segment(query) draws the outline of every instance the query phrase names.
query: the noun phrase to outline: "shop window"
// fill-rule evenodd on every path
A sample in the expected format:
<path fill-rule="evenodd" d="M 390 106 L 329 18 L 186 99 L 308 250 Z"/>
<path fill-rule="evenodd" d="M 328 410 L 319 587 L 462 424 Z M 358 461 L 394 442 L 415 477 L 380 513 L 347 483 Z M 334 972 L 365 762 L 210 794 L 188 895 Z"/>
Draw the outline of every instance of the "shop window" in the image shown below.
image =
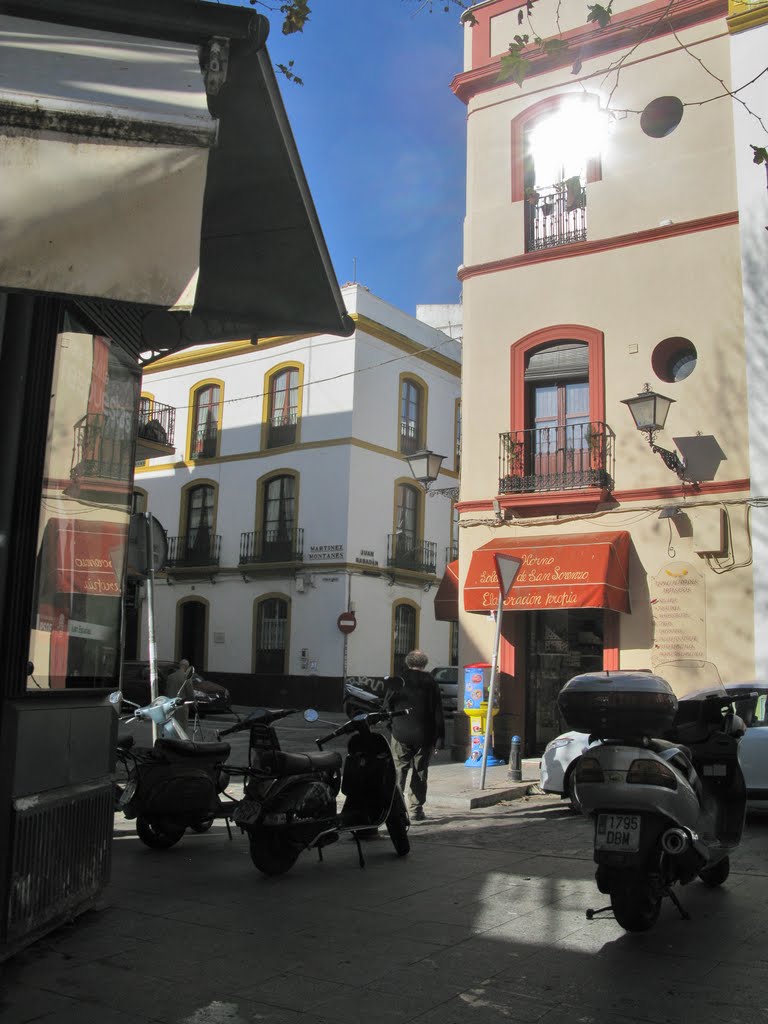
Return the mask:
<path fill-rule="evenodd" d="M 256 602 L 254 631 L 254 674 L 283 674 L 287 671 L 288 659 L 288 640 L 289 604 L 286 598 L 270 596 Z"/>
<path fill-rule="evenodd" d="M 195 460 L 213 458 L 218 455 L 222 408 L 221 403 L 221 386 L 216 383 L 205 383 L 197 388 L 193 393 L 190 445 L 190 457 Z"/>

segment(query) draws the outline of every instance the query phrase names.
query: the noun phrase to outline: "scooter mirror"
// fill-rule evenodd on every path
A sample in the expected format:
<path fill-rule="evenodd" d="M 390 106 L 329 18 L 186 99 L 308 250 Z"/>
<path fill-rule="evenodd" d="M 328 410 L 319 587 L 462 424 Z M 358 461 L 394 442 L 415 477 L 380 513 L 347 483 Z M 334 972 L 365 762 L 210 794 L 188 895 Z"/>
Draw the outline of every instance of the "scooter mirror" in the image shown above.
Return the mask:
<path fill-rule="evenodd" d="M 305 720 L 309 723 L 313 723 L 317 721 L 319 717 L 317 710 L 311 708 L 304 710 L 303 716 Z"/>
<path fill-rule="evenodd" d="M 108 697 L 110 703 L 114 705 L 119 705 L 122 700 L 122 694 L 120 690 L 110 693 L 109 698 Z"/>

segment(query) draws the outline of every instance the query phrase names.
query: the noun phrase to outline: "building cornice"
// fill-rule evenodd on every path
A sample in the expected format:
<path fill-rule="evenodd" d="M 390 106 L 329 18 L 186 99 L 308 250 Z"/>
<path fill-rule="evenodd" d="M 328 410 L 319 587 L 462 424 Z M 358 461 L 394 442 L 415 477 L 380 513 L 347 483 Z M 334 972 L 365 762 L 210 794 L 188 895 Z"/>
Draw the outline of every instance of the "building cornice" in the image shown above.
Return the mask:
<path fill-rule="evenodd" d="M 189 350 L 162 358 L 144 369 L 144 376 L 188 366 L 242 356 L 304 340 L 318 335 L 305 334 L 300 335 L 260 339 L 255 346 L 248 339 L 207 346 L 203 349 Z M 406 336 L 359 313 L 351 313 L 350 317 L 358 330 L 387 343 L 457 377 L 461 376 L 461 364 L 454 360 L 414 341 Z"/>
<path fill-rule="evenodd" d="M 473 277 L 574 257 L 589 255 L 614 249 L 664 240 L 701 231 L 737 225 L 739 221 L 738 211 L 724 213 L 611 237 L 559 246 L 460 268 L 457 275 L 461 282 Z"/>
<path fill-rule="evenodd" d="M 728 30 L 732 35 L 761 25 L 768 24 L 768 2 L 744 2 L 744 0 L 729 0 L 729 11 L 727 21 Z"/>
<path fill-rule="evenodd" d="M 725 17 L 728 13 L 728 0 L 675 0 L 671 6 L 667 0 L 653 0 L 653 2 L 614 16 L 606 28 L 588 25 L 564 32 L 561 37 L 570 44 L 560 53 L 547 54 L 542 48 L 531 45 L 523 51 L 525 58 L 530 64 L 526 80 L 560 69 L 572 67 L 577 55 L 582 62 L 636 46 L 651 40 L 664 37 L 701 23 Z M 451 83 L 453 93 L 466 104 L 478 93 L 511 85 L 510 81 L 499 81 L 501 56 L 487 58 L 487 62 L 455 76 Z M 477 31 L 478 25 L 470 31 Z"/>

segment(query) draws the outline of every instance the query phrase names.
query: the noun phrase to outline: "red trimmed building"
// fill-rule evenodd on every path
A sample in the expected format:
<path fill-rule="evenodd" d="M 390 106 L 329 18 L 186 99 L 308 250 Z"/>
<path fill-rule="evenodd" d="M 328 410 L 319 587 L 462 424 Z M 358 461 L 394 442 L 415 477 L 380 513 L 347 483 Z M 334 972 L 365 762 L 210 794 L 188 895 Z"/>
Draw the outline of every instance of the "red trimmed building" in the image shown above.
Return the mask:
<path fill-rule="evenodd" d="M 500 549 L 522 557 L 524 564 L 505 604 L 499 655 L 501 710 L 495 721 L 496 755 L 507 757 L 511 735 L 520 734 L 526 755 L 536 754 L 565 727 L 557 712 L 556 695 L 564 681 L 583 670 L 648 667 L 665 675 L 678 690 L 721 676 L 724 681 L 754 677 L 754 645 L 747 404 L 735 149 L 731 100 L 701 104 L 732 80 L 725 2 L 700 0 L 616 6 L 608 28 L 584 25 L 585 9 L 539 0 L 530 11 L 517 0 L 490 0 L 473 8 L 475 25 L 466 24 L 465 66 L 451 87 L 467 107 L 468 161 L 463 284 L 464 328 L 462 466 L 458 584 L 461 665 L 491 661 L 498 590 L 491 555 Z M 516 34 L 546 39 L 560 32 L 570 45 L 558 54 L 530 44 L 522 54 L 530 65 L 522 86 L 499 76 Z M 655 430 L 639 429 L 625 401 L 643 392 L 646 413 L 657 395 Z"/>

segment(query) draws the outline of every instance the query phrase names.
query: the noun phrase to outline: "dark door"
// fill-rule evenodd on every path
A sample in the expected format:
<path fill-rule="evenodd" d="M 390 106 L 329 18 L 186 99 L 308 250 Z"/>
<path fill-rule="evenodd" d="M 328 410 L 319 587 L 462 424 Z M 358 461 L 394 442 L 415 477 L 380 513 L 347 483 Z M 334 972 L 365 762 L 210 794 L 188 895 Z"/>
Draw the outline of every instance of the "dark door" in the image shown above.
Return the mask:
<path fill-rule="evenodd" d="M 579 673 L 603 670 L 603 611 L 599 609 L 579 609 L 566 611 L 532 612 L 528 614 L 528 628 L 526 658 L 526 756 L 537 756 L 542 753 L 546 744 L 568 728 L 558 711 L 557 698 L 559 691 L 568 680 Z"/>
<path fill-rule="evenodd" d="M 177 653 L 177 660 L 185 658 L 201 673 L 205 668 L 205 639 L 207 635 L 207 608 L 203 602 L 195 601 L 188 601 L 181 606 L 179 642 Z"/>

